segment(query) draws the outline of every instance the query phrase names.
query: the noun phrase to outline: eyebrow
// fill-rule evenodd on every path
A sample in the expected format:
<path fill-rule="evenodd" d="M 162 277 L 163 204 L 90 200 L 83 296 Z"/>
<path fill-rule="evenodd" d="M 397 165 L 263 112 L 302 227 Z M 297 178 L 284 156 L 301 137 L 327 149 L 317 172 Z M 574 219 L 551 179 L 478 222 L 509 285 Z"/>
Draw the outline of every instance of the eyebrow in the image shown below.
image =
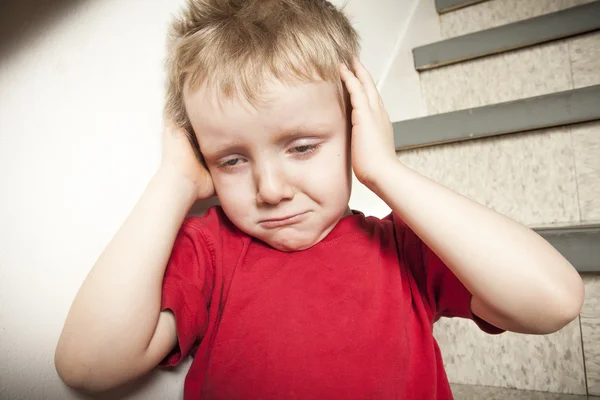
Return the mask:
<path fill-rule="evenodd" d="M 201 150 L 206 158 L 214 159 L 218 159 L 226 155 L 231 154 L 238 153 L 242 153 L 245 147 L 239 142 L 235 141 L 235 142 L 228 143 L 224 145 L 219 145 L 214 151 L 206 152 Z"/>
<path fill-rule="evenodd" d="M 327 136 L 332 133 L 331 127 L 325 124 L 319 124 L 317 125 L 300 125 L 292 127 L 289 127 L 277 133 L 274 138 L 274 142 L 280 145 L 294 140 L 301 137 L 320 137 Z M 203 154 L 212 159 L 218 159 L 228 154 L 243 153 L 246 147 L 242 142 L 235 140 L 222 145 L 216 146 L 215 150 Z"/>
<path fill-rule="evenodd" d="M 281 131 L 275 135 L 275 142 L 277 143 L 288 142 L 295 139 L 299 137 L 308 136 L 323 136 L 331 133 L 332 131 L 331 126 L 324 124 L 320 124 L 318 125 L 300 125 L 292 127 L 287 128 Z"/>

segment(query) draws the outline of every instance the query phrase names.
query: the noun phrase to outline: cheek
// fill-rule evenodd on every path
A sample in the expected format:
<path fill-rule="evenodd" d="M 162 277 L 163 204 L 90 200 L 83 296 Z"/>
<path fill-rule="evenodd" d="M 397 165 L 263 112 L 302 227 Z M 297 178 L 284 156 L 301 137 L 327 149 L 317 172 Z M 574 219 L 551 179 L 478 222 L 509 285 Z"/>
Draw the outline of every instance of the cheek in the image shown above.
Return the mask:
<path fill-rule="evenodd" d="M 243 209 L 247 211 L 251 193 L 249 194 L 247 178 L 244 174 L 231 175 L 220 173 L 212 174 L 213 178 L 213 181 L 219 202 L 227 214 L 233 219 L 233 216 L 242 213 Z"/>
<path fill-rule="evenodd" d="M 319 194 L 328 198 L 337 198 L 349 195 L 351 178 L 351 170 L 349 160 L 349 153 L 344 141 L 336 146 L 332 146 L 324 152 L 320 153 L 311 166 L 311 173 L 304 176 L 309 177 L 308 184 L 313 186 L 313 190 L 318 190 Z"/>

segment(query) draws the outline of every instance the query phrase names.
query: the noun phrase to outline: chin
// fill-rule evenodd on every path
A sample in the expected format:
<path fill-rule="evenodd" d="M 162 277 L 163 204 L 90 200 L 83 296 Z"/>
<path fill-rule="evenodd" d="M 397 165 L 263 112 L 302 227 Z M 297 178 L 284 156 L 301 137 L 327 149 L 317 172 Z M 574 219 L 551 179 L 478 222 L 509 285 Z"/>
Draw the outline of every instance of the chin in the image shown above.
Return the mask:
<path fill-rule="evenodd" d="M 299 235 L 294 235 L 288 234 L 282 233 L 284 234 L 274 235 L 277 237 L 272 237 L 261 239 L 265 242 L 272 247 L 280 251 L 291 252 L 305 250 L 313 246 L 319 242 L 315 238 L 311 238 L 303 237 Z"/>

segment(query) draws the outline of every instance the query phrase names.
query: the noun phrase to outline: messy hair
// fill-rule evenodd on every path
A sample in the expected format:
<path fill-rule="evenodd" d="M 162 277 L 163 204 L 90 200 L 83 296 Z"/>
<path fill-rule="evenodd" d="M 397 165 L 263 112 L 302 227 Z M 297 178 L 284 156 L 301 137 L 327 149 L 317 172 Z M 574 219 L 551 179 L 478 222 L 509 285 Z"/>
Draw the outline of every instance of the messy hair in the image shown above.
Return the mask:
<path fill-rule="evenodd" d="M 187 5 L 173 22 L 169 33 L 167 67 L 167 92 L 164 116 L 177 125 L 186 129 L 193 143 L 197 146 L 191 125 L 186 112 L 183 98 L 185 89 L 194 90 L 205 84 L 216 89 L 219 96 L 227 98 L 240 95 L 253 105 L 260 101 L 262 85 L 271 78 L 287 83 L 314 81 L 316 77 L 334 83 L 337 87 L 340 103 L 344 104 L 344 91 L 339 74 L 339 63 L 350 64 L 359 51 L 359 36 L 343 13 L 326 0 L 187 0 Z"/>

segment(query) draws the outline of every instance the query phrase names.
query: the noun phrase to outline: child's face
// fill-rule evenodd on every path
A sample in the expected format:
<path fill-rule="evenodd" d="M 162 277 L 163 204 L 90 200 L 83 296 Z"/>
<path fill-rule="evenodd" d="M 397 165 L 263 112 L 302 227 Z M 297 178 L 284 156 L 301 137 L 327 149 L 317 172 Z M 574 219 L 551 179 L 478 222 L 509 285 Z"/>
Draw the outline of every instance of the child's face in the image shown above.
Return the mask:
<path fill-rule="evenodd" d="M 349 126 L 346 115 L 339 103 L 335 86 L 329 82 L 318 81 L 287 86 L 279 82 L 265 83 L 266 102 L 255 108 L 246 101 L 239 99 L 217 102 L 213 93 L 204 87 L 185 94 L 186 107 L 212 178 L 220 202 L 226 214 L 238 228 L 278 249 L 286 251 L 306 249 L 322 240 L 343 216 L 348 214 L 348 204 L 351 188 L 351 176 Z"/>

